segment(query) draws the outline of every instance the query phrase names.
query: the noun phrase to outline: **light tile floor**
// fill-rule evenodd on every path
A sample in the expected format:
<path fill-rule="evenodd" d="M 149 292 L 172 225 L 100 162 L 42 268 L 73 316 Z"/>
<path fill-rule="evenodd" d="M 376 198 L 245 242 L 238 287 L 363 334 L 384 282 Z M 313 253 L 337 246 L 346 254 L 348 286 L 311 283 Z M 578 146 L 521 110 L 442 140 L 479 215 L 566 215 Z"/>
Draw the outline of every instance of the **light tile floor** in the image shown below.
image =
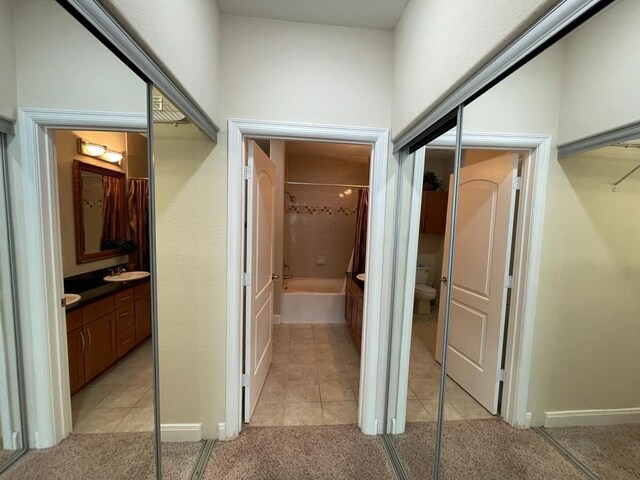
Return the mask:
<path fill-rule="evenodd" d="M 89 385 L 72 397 L 73 434 L 124 432 L 153 431 L 152 353 L 151 348 L 151 341 L 147 340 L 127 355 L 111 368 L 102 374 Z"/>
<path fill-rule="evenodd" d="M 357 423 L 360 359 L 345 325 L 277 324 L 274 328 L 274 347 L 272 364 L 249 426 L 300 425 L 320 425 Z M 437 407 L 440 377 L 440 365 L 434 360 L 437 320 L 437 311 L 430 315 L 415 315 L 414 320 L 410 358 L 409 385 L 407 405 L 407 421 L 413 422 L 437 420 Z M 449 379 L 445 399 L 445 419 L 454 420 L 490 418 L 490 413 L 486 410 L 453 381 Z"/>
<path fill-rule="evenodd" d="M 279 324 L 274 326 L 274 346 L 272 364 L 250 423 L 251 426 L 282 425 L 317 425 L 357 423 L 357 400 L 359 388 L 360 358 L 344 324 L 337 325 Z"/>

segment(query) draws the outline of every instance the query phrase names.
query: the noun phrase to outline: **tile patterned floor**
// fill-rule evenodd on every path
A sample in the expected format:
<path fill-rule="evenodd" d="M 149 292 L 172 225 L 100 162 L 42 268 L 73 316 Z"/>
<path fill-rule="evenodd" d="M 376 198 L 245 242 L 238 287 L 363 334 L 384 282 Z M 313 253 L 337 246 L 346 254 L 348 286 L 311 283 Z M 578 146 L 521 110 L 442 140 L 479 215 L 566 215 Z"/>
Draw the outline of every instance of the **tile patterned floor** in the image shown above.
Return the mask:
<path fill-rule="evenodd" d="M 130 432 L 153 431 L 152 355 L 150 339 L 127 355 L 111 368 L 96 379 L 89 385 L 72 397 L 73 433 L 79 434 L 96 433 Z"/>
<path fill-rule="evenodd" d="M 359 388 L 360 359 L 345 325 L 274 324 L 274 347 L 272 364 L 250 424 L 252 426 L 296 425 L 320 425 L 357 423 L 357 400 Z"/>
<path fill-rule="evenodd" d="M 274 347 L 272 364 L 249 426 L 304 425 L 320 425 L 357 423 L 360 363 L 360 357 L 353 344 L 345 325 L 277 324 L 274 328 Z M 436 421 L 440 374 L 440 366 L 434 359 L 437 322 L 437 311 L 431 315 L 415 315 L 413 326 L 407 407 L 407 422 Z M 454 420 L 492 418 L 486 410 L 451 379 L 447 384 L 445 408 L 445 419 Z"/>

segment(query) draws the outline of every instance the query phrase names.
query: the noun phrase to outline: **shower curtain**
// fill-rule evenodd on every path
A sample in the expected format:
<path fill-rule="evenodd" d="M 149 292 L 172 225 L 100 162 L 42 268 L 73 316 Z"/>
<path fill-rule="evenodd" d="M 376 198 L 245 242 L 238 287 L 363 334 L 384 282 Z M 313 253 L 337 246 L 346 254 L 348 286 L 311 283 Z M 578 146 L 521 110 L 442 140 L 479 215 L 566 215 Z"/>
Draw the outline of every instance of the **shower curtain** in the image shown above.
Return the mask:
<path fill-rule="evenodd" d="M 126 234 L 123 230 L 124 224 L 122 220 L 124 216 L 123 205 L 121 201 L 123 197 L 123 192 L 121 192 L 121 179 L 105 175 L 102 177 L 103 195 L 102 223 L 101 249 L 106 251 L 117 247 L 118 243 L 126 238 Z"/>
<path fill-rule="evenodd" d="M 135 252 L 132 256 L 137 266 L 137 270 L 149 271 L 149 248 L 148 215 L 149 189 L 147 179 L 130 179 L 128 198 L 129 222 L 132 234 L 132 239 L 137 243 L 137 248 Z"/>
<path fill-rule="evenodd" d="M 356 230 L 354 250 L 354 255 L 353 272 L 357 274 L 365 272 L 366 260 L 367 225 L 368 211 L 368 189 L 364 188 L 359 190 L 358 197 L 358 203 L 356 217 Z"/>

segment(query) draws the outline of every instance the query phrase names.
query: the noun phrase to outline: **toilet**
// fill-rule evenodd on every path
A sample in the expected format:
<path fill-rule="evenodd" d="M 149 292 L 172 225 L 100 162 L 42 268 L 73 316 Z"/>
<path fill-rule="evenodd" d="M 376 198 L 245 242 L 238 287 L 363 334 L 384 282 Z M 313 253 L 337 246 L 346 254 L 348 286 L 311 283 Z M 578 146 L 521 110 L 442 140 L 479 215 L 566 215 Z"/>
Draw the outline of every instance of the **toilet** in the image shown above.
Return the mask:
<path fill-rule="evenodd" d="M 436 298 L 436 290 L 428 284 L 430 271 L 429 267 L 419 266 L 416 269 L 414 305 L 414 313 L 419 314 L 431 314 L 431 301 Z"/>

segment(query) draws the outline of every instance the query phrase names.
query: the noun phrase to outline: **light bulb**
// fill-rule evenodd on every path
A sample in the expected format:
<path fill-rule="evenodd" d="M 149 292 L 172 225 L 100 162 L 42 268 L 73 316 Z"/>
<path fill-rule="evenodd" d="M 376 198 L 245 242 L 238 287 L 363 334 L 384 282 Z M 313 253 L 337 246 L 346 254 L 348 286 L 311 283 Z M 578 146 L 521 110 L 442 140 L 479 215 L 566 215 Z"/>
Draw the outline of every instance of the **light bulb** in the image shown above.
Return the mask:
<path fill-rule="evenodd" d="M 89 156 L 96 157 L 102 155 L 107 151 L 107 147 L 102 145 L 90 143 L 82 141 L 81 146 L 81 153 Z"/>
<path fill-rule="evenodd" d="M 107 150 L 107 151 L 102 154 L 101 157 L 104 160 L 113 163 L 118 163 L 118 164 L 122 161 L 123 157 L 123 153 L 114 151 Z"/>

